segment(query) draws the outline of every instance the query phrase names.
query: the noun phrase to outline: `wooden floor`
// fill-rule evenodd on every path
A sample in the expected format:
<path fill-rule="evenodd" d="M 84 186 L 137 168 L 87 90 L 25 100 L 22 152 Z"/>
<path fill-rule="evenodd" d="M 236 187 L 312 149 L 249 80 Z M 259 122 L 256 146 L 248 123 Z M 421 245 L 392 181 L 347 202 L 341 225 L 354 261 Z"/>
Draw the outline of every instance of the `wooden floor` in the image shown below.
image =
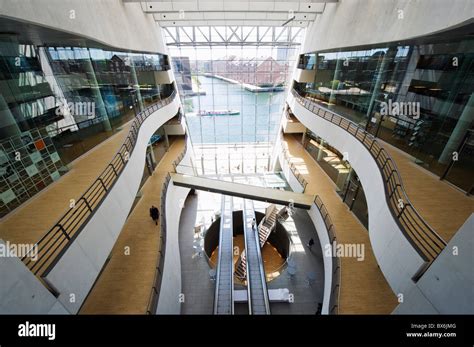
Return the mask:
<path fill-rule="evenodd" d="M 365 248 L 365 261 L 359 261 L 355 258 L 341 258 L 341 279 L 340 314 L 389 314 L 394 310 L 398 303 L 395 295 L 390 288 L 376 262 L 371 246 L 367 231 L 342 201 L 335 191 L 336 186 L 333 182 L 307 152 L 296 138 L 290 135 L 285 135 L 283 145 L 287 148 L 290 159 L 295 165 L 308 183 L 305 193 L 310 194 L 318 194 L 322 199 L 332 218 L 336 231 L 337 243 L 363 244 Z"/>
<path fill-rule="evenodd" d="M 185 139 L 179 138 L 174 141 L 165 155 L 156 168 L 153 174 L 146 182 L 141 190 L 143 195 L 131 213 L 111 253 L 110 260 L 101 274 L 82 307 L 80 314 L 142 314 L 146 313 L 148 301 L 153 282 L 159 249 L 160 223 L 156 226 L 149 216 L 149 209 L 151 205 L 160 206 L 162 184 L 168 172 L 172 171 L 172 163 L 184 149 Z M 124 251 L 128 245 L 131 254 L 126 255 Z"/>
<path fill-rule="evenodd" d="M 433 174 L 418 165 L 414 163 L 414 158 L 409 155 L 390 145 L 382 142 L 384 147 L 389 153 L 395 161 L 401 175 L 403 183 L 409 199 L 426 222 L 447 242 L 448 242 L 474 211 L 474 198 L 468 196 Z"/>
<path fill-rule="evenodd" d="M 0 221 L 0 238 L 15 243 L 35 243 L 41 238 L 68 209 L 71 199 L 78 199 L 102 172 L 113 157 L 127 136 L 131 123 L 127 123 L 122 129 L 110 138 L 94 148 L 72 163 L 70 171 L 59 180 L 48 187 L 14 211 L 9 214 Z"/>

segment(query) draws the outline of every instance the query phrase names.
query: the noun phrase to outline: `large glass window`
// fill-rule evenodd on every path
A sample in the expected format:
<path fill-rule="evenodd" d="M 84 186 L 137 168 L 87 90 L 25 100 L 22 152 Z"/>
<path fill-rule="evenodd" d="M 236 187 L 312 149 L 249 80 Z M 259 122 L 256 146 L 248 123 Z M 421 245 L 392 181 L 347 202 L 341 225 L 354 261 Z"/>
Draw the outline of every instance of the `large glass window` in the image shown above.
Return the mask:
<path fill-rule="evenodd" d="M 410 154 L 416 158 L 416 162 L 441 177 L 450 181 L 468 193 L 473 193 L 474 141 L 472 135 L 474 120 L 474 40 L 468 35 L 442 34 L 435 38 L 425 38 L 422 43 L 409 42 L 357 50 L 312 53 L 316 56 L 316 76 L 313 83 L 295 83 L 294 87 L 308 98 L 315 101 L 357 123 L 376 136 Z M 312 55 L 307 55 L 302 61 L 308 61 Z M 469 30 L 474 31 L 472 24 Z"/>
<path fill-rule="evenodd" d="M 225 46 L 210 42 L 208 46 L 202 45 L 193 45 L 182 41 L 180 45 L 169 47 L 173 68 L 182 99 L 189 131 L 197 157 L 195 162 L 202 167 L 198 171 L 205 174 L 248 173 L 263 172 L 268 171 L 273 144 L 276 138 L 284 101 L 286 96 L 285 91 L 297 58 L 298 46 L 280 44 L 276 42 L 272 45 L 263 45 L 235 43 Z M 224 37 L 230 33 L 224 28 L 199 28 L 194 31 L 199 35 L 208 34 L 211 29 L 211 38 L 218 38 L 218 33 Z M 272 42 L 271 28 L 259 28 L 258 35 L 265 42 Z M 257 28 L 241 28 L 249 41 L 257 41 Z M 301 35 L 297 35 L 294 43 L 300 43 Z M 168 36 L 169 43 L 174 39 Z M 240 34 L 240 29 L 235 29 Z"/>
<path fill-rule="evenodd" d="M 12 210 L 67 172 L 66 165 L 110 136 L 128 121 L 132 119 L 138 111 L 147 105 L 170 95 L 173 89 L 172 84 L 160 84 L 156 73 L 170 68 L 167 57 L 160 54 L 145 54 L 84 47 L 46 47 L 18 42 L 16 36 L 4 35 L 0 40 L 0 217 Z"/>

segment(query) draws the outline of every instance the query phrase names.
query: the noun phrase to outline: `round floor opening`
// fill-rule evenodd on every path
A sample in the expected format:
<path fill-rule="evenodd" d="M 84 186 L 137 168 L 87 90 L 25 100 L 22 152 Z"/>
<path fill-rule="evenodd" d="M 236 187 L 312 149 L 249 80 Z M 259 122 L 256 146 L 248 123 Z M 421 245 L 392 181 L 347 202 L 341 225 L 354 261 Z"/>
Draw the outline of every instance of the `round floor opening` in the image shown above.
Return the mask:
<path fill-rule="evenodd" d="M 264 245 L 261 249 L 261 253 L 267 282 L 268 282 L 278 277 L 286 267 L 286 261 L 289 255 L 290 249 L 290 240 L 286 231 L 282 224 L 277 221 L 275 229 L 272 231 Z M 204 237 L 204 250 L 209 260 L 209 267 L 215 268 L 218 260 L 219 246 L 220 217 L 218 217 L 210 226 L 207 230 Z M 233 238 L 234 252 L 233 256 L 234 264 L 234 268 L 237 268 L 242 252 L 245 248 L 245 242 L 244 238 L 242 210 L 233 211 Z M 239 276 L 234 271 L 234 282 L 241 284 L 245 284 L 245 280 Z M 255 211 L 257 226 L 264 217 L 264 213 Z"/>

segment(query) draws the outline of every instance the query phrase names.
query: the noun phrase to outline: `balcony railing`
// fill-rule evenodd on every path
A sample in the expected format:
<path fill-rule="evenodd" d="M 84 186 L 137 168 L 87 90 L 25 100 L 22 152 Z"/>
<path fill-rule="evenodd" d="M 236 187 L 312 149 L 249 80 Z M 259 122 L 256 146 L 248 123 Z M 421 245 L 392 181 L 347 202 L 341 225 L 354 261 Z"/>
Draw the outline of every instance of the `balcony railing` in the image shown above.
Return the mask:
<path fill-rule="evenodd" d="M 340 258 L 332 254 L 332 281 L 330 299 L 328 311 L 329 314 L 339 314 L 339 305 L 341 281 L 341 263 Z M 330 216 L 321 198 L 317 194 L 314 201 L 314 202 L 319 210 L 322 217 L 324 221 L 331 245 L 333 245 L 336 241 L 336 236 L 335 229 Z"/>
<path fill-rule="evenodd" d="M 158 256 L 153 283 L 150 294 L 148 302 L 146 314 L 155 314 L 156 312 L 163 274 L 166 246 L 166 195 L 169 184 L 171 177 L 169 172 L 164 181 L 162 190 L 161 191 L 161 199 L 160 212 L 161 220 L 160 225 L 161 229 L 160 233 L 159 246 Z"/>
<path fill-rule="evenodd" d="M 154 279 L 149 298 L 146 314 L 155 314 L 157 308 L 161 285 L 164 266 L 166 238 L 166 194 L 170 182 L 171 176 L 169 172 L 165 179 L 161 193 L 161 204 L 160 208 L 161 224 L 161 232 L 160 236 L 158 256 Z M 187 149 L 187 142 L 186 140 L 188 135 L 186 135 L 184 149 L 173 163 L 173 171 L 176 172 L 176 170 L 186 153 Z"/>
<path fill-rule="evenodd" d="M 307 182 L 304 178 L 303 176 L 296 167 L 294 163 L 291 162 L 289 156 L 288 157 L 288 152 L 285 148 L 282 153 L 290 168 L 290 169 L 295 177 L 301 185 L 303 188 L 303 193 L 305 192 L 307 184 Z"/>
<path fill-rule="evenodd" d="M 170 96 L 146 108 L 136 116 L 130 128 L 128 135 L 120 148 L 106 168 L 93 183 L 77 201 L 71 203 L 70 208 L 21 260 L 34 274 L 40 277 L 45 277 L 83 229 L 107 196 L 127 164 L 130 156 L 134 150 L 138 135 L 139 129 L 145 120 L 155 111 L 171 103 L 177 94 L 174 90 Z"/>
<path fill-rule="evenodd" d="M 186 153 L 187 149 L 187 142 L 186 140 L 188 135 L 186 135 L 185 139 L 185 143 L 183 151 L 179 154 L 178 158 L 174 161 L 173 162 L 173 171 L 176 172 L 177 168 L 184 157 Z"/>
<path fill-rule="evenodd" d="M 428 224 L 420 215 L 413 206 L 408 197 L 404 188 L 401 177 L 394 161 L 389 154 L 380 144 L 375 137 L 351 121 L 337 114 L 306 98 L 293 89 L 292 93 L 296 100 L 304 107 L 316 115 L 338 126 L 348 132 L 364 145 L 373 157 L 379 168 L 383 178 L 385 189 L 385 194 L 390 211 L 406 238 L 417 251 L 419 255 L 423 258 L 426 264 L 413 278 L 416 282 L 428 267 L 444 248 L 446 243 Z"/>
<path fill-rule="evenodd" d="M 333 255 L 332 258 L 332 273 L 333 271 L 330 299 L 328 311 L 329 314 L 339 314 L 339 303 L 341 279 L 341 265 L 340 258 Z M 324 221 L 331 245 L 336 241 L 335 227 L 334 226 L 331 218 L 321 198 L 316 194 L 314 202 L 320 213 Z M 293 173 L 305 190 L 307 185 L 306 180 L 302 176 L 294 165 L 290 162 L 287 149 L 282 152 L 290 168 Z"/>

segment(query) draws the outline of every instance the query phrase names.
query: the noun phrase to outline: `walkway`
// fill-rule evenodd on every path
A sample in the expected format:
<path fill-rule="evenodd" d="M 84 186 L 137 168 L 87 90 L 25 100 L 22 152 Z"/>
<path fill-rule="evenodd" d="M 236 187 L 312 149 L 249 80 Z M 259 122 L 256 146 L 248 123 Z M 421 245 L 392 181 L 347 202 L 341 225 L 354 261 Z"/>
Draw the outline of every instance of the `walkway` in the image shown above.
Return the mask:
<path fill-rule="evenodd" d="M 450 240 L 471 214 L 474 213 L 474 198 L 468 196 L 433 174 L 416 164 L 413 157 L 384 142 L 380 141 L 395 161 L 401 175 L 404 186 L 408 196 L 414 206 L 423 218 L 447 243 Z"/>
<path fill-rule="evenodd" d="M 294 207 L 306 209 L 310 209 L 315 197 L 309 194 L 296 193 L 291 191 L 285 191 L 269 188 L 265 188 L 242 183 L 228 182 L 223 180 L 206 178 L 180 174 L 173 174 L 171 175 L 174 185 L 212 192 L 225 194 L 233 196 L 239 197 L 283 205 L 287 205 L 293 201 Z"/>
<path fill-rule="evenodd" d="M 102 172 L 118 150 L 127 136 L 131 123 L 127 123 L 120 131 L 73 162 L 70 171 L 56 182 L 51 185 L 36 195 L 30 200 L 2 219 L 0 223 L 0 238 L 7 240 L 13 243 L 34 243 L 38 241 L 68 209 L 70 204 L 70 199 L 78 199 Z"/>
<path fill-rule="evenodd" d="M 113 249 L 109 260 L 81 309 L 80 314 L 142 314 L 146 313 L 148 301 L 153 282 L 159 249 L 160 223 L 156 226 L 149 216 L 149 209 L 151 205 L 160 206 L 162 185 L 168 172 L 172 171 L 172 163 L 179 155 L 184 150 L 185 139 L 181 137 L 175 140 L 166 154 L 156 168 L 153 174 L 146 182 L 141 190 L 143 194 L 140 200 L 130 214 Z M 129 249 L 129 255 L 124 251 Z"/>
<path fill-rule="evenodd" d="M 340 314 L 389 314 L 394 310 L 398 303 L 395 295 L 392 291 L 379 268 L 373 253 L 367 230 L 362 225 L 343 202 L 336 192 L 334 183 L 306 151 L 294 136 L 286 135 L 283 142 L 283 146 L 287 147 L 291 160 L 308 183 L 305 193 L 310 194 L 318 194 L 322 199 L 332 218 L 336 231 L 337 243 L 363 244 L 365 248 L 365 260 L 359 261 L 355 258 L 341 258 L 341 281 Z"/>

